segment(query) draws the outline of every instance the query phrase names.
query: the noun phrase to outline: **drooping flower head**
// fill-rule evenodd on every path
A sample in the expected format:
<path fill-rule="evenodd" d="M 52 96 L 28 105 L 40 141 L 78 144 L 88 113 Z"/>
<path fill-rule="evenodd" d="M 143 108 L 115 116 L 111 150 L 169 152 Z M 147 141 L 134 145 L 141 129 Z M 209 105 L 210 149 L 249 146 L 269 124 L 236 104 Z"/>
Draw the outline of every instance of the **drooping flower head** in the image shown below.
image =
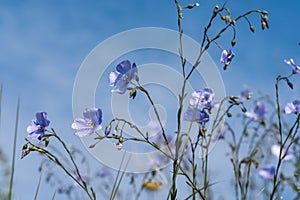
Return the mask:
<path fill-rule="evenodd" d="M 81 137 L 93 134 L 93 133 L 102 128 L 100 124 L 102 123 L 102 113 L 101 109 L 97 108 L 86 108 L 83 113 L 84 118 L 76 118 L 73 123 L 72 126 L 72 128 L 76 130 L 75 136 L 76 135 L 80 137 Z"/>
<path fill-rule="evenodd" d="M 281 160 L 284 156 L 284 159 L 282 160 L 287 160 L 285 161 L 293 159 L 294 156 L 290 153 L 288 152 L 286 147 L 285 146 L 282 150 L 281 156 Z M 272 145 L 271 150 L 274 155 L 278 158 L 279 158 L 280 152 L 280 146 L 278 145 Z"/>
<path fill-rule="evenodd" d="M 262 102 L 258 101 L 256 104 L 255 109 L 249 112 L 247 112 L 245 113 L 247 117 L 251 118 L 257 121 L 258 120 L 263 120 L 265 119 L 265 115 L 266 111 L 265 104 Z"/>
<path fill-rule="evenodd" d="M 36 115 L 36 119 L 32 120 L 30 124 L 27 128 L 27 132 L 29 133 L 28 137 L 31 139 L 37 139 L 41 140 L 44 136 L 46 129 L 45 129 L 48 125 L 49 127 L 50 122 L 47 118 L 47 113 L 45 112 L 37 112 Z"/>
<path fill-rule="evenodd" d="M 117 65 L 116 70 L 110 73 L 109 76 L 109 85 L 113 87 L 112 92 L 116 92 L 122 94 L 123 94 L 126 92 L 128 84 L 132 81 L 131 80 L 137 75 L 137 68 L 135 63 L 132 64 L 132 67 L 129 60 L 125 60 L 123 61 Z"/>
<path fill-rule="evenodd" d="M 288 103 L 285 107 L 285 113 L 288 114 L 293 114 L 291 113 L 295 114 L 298 114 L 300 111 L 300 100 L 295 100 L 292 102 Z"/>
<path fill-rule="evenodd" d="M 226 71 L 226 66 L 227 68 L 228 64 L 229 66 L 232 60 L 235 55 L 233 51 L 229 50 L 228 52 L 225 48 L 222 52 L 220 60 L 222 64 L 223 63 L 225 65 L 224 68 Z"/>
<path fill-rule="evenodd" d="M 214 92 L 209 88 L 205 88 L 202 90 L 198 90 L 192 93 L 192 98 L 190 100 L 190 106 L 194 108 L 197 108 L 204 107 L 208 109 L 209 109 L 213 107 L 213 103 L 212 102 L 214 98 Z"/>
<path fill-rule="evenodd" d="M 267 166 L 263 167 L 260 171 L 259 169 L 259 176 L 264 179 L 268 180 L 273 179 L 275 173 L 275 169 L 276 170 L 274 166 Z"/>
<path fill-rule="evenodd" d="M 299 66 L 295 64 L 293 59 L 291 58 L 288 60 L 284 60 L 285 63 L 291 66 L 293 71 L 291 72 L 294 74 L 300 74 L 300 66 Z"/>

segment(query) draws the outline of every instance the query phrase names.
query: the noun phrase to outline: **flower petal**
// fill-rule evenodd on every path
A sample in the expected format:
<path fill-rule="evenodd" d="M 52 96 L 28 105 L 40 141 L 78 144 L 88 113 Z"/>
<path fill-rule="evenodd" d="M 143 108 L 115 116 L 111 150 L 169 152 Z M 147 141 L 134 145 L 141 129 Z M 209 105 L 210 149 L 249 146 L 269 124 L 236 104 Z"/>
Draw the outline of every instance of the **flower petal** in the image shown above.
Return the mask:
<path fill-rule="evenodd" d="M 118 72 L 116 71 L 114 71 L 110 73 L 109 76 L 109 82 L 110 86 L 115 86 L 116 82 L 120 79 L 122 75 Z"/>
<path fill-rule="evenodd" d="M 42 126 L 43 127 L 47 127 L 50 123 L 49 119 L 48 121 L 47 118 L 47 113 L 45 112 L 37 112 L 36 115 L 36 117 L 38 124 Z"/>
<path fill-rule="evenodd" d="M 116 70 L 122 74 L 126 74 L 131 68 L 131 64 L 129 60 L 125 60 L 123 61 L 117 65 Z"/>
<path fill-rule="evenodd" d="M 35 132 L 39 129 L 37 122 L 34 120 L 33 119 L 29 125 L 28 124 L 27 131 L 29 134 Z"/>

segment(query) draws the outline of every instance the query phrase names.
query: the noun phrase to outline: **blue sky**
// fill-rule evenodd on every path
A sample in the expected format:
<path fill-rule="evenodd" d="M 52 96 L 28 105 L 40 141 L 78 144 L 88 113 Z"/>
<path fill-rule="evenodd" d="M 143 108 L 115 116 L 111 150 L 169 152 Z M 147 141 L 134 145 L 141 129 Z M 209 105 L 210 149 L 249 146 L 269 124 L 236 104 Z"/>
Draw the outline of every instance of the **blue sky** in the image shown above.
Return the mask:
<path fill-rule="evenodd" d="M 20 150 L 26 135 L 26 127 L 37 111 L 47 111 L 51 117 L 51 123 L 64 137 L 68 142 L 76 145 L 80 148 L 84 149 L 79 139 L 73 136 L 73 132 L 70 127 L 73 118 L 72 109 L 72 96 L 73 86 L 78 69 L 85 58 L 94 47 L 112 35 L 134 28 L 147 27 L 162 27 L 177 30 L 176 11 L 173 1 L 150 0 L 146 1 L 122 0 L 108 1 L 42 1 L 33 0 L 29 1 L 0 1 L 0 81 L 4 86 L 0 140 L 0 144 L 9 157 L 12 147 L 13 131 L 17 98 L 21 97 L 21 108 L 18 139 L 18 145 Z M 297 14 L 300 3 L 296 0 L 271 2 L 266 0 L 238 1 L 231 0 L 228 4 L 233 16 L 251 9 L 269 10 L 270 30 L 261 31 L 258 16 L 249 17 L 254 24 L 256 30 L 254 34 L 249 31 L 246 22 L 242 21 L 238 25 L 237 32 L 236 56 L 232 64 L 227 71 L 221 71 L 222 66 L 219 62 L 220 51 L 217 47 L 213 47 L 208 51 L 220 69 L 225 85 L 228 94 L 237 94 L 243 89 L 243 85 L 247 85 L 254 91 L 261 91 L 273 95 L 274 91 L 274 80 L 278 74 L 288 75 L 292 70 L 282 61 L 291 57 L 300 64 L 299 28 L 300 24 Z M 223 1 L 199 1 L 200 7 L 184 13 L 183 26 L 185 33 L 199 42 L 203 27 L 215 4 L 222 4 Z M 39 163 L 39 156 L 31 156 L 21 161 L 17 159 L 16 185 L 15 190 L 16 199 L 32 199 L 35 184 L 23 186 L 35 174 L 34 182 L 38 181 L 38 174 L 35 167 L 31 168 L 33 161 Z M 299 80 L 293 79 L 295 87 L 293 93 L 283 90 L 283 94 L 287 95 L 285 102 L 292 98 L 300 98 L 299 87 Z M 231 34 L 226 33 L 220 41 L 223 48 L 230 48 L 230 40 Z M 195 1 L 183 1 L 189 4 Z M 101 91 L 98 96 L 101 100 Z M 28 169 L 31 173 L 26 173 Z"/>

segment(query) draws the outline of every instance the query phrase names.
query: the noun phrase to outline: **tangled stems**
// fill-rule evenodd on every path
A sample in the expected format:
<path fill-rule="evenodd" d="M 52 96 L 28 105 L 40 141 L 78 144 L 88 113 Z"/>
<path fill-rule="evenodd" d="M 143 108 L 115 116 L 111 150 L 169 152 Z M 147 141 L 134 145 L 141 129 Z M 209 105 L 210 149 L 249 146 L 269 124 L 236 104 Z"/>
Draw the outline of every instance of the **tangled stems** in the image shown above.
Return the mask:
<path fill-rule="evenodd" d="M 182 40 L 183 30 L 181 26 L 181 21 L 183 18 L 182 8 L 178 1 L 174 0 L 177 10 L 177 20 L 179 36 L 179 54 L 181 62 L 182 70 L 182 74 L 183 82 L 181 92 L 179 95 L 179 106 L 177 114 L 177 126 L 175 147 L 175 156 L 173 164 L 173 168 L 172 185 L 170 190 L 171 198 L 175 200 L 177 195 L 176 180 L 178 171 L 178 167 L 183 159 L 179 159 L 179 136 L 181 133 L 181 119 L 183 106 L 183 102 L 185 98 L 186 94 L 185 89 L 186 91 L 186 85 L 187 81 L 190 77 L 195 69 L 199 66 L 203 53 L 209 48 L 211 43 L 216 43 L 216 40 L 221 37 L 221 36 L 229 27 L 233 27 L 234 31 L 234 41 L 236 32 L 234 27 L 236 22 L 241 19 L 246 19 L 249 25 L 251 25 L 248 19 L 247 16 L 253 13 L 258 13 L 262 16 L 268 13 L 266 11 L 256 10 L 252 10 L 245 13 L 232 20 L 213 37 L 211 38 L 208 37 L 208 31 L 212 25 L 215 19 L 219 14 L 225 10 L 228 14 L 230 10 L 225 7 L 227 2 L 227 0 L 219 10 L 219 6 L 215 6 L 213 13 L 207 25 L 204 29 L 202 41 L 199 54 L 194 64 L 188 73 L 186 73 L 186 60 L 184 56 L 183 49 L 183 42 Z M 206 178 L 207 170 L 207 163 L 208 157 L 206 153 L 205 160 L 206 165 L 203 169 L 204 175 L 204 198 L 205 196 L 207 182 Z M 249 29 L 253 30 L 252 25 Z"/>
<path fill-rule="evenodd" d="M 30 146 L 29 148 L 29 152 L 34 151 L 36 151 L 44 155 L 58 166 L 70 177 L 82 188 L 91 200 L 96 200 L 96 196 L 94 191 L 92 187 L 89 189 L 87 185 L 85 180 L 82 177 L 80 173 L 77 165 L 72 155 L 72 154 L 63 141 L 56 133 L 53 128 L 51 134 L 45 134 L 45 138 L 55 137 L 59 142 L 60 142 L 67 153 L 75 169 L 76 176 L 80 179 L 79 180 L 69 171 L 59 159 L 59 158 L 47 150 L 34 144 L 30 141 L 27 139 L 25 139 Z"/>
<path fill-rule="evenodd" d="M 279 173 L 282 162 L 284 159 L 289 149 L 293 143 L 296 135 L 298 131 L 300 124 L 300 114 L 298 114 L 296 119 L 285 138 L 283 138 L 282 121 L 281 116 L 281 112 L 279 98 L 279 82 L 283 80 L 287 82 L 288 85 L 292 88 L 289 80 L 288 78 L 290 77 L 284 77 L 278 76 L 276 80 L 275 88 L 276 90 L 276 96 L 277 114 L 278 122 L 279 140 L 280 150 L 277 164 L 276 169 L 273 180 L 273 184 L 272 191 L 270 195 L 270 200 L 273 200 L 279 185 L 280 185 L 280 180 L 278 180 Z M 284 147 L 287 146 L 287 149 L 284 154 Z M 291 140 L 290 142 L 288 141 Z"/>

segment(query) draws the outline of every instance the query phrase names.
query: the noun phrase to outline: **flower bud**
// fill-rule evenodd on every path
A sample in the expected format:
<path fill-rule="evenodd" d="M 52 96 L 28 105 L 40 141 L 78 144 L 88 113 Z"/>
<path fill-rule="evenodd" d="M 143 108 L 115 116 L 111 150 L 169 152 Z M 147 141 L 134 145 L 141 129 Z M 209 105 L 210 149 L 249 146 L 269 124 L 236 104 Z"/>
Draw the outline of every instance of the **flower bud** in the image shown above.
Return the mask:
<path fill-rule="evenodd" d="M 214 8 L 213 14 L 214 13 L 216 15 L 218 13 L 219 7 L 217 4 Z"/>
<path fill-rule="evenodd" d="M 255 30 L 253 26 L 250 26 L 250 28 L 251 32 L 255 32 Z"/>
<path fill-rule="evenodd" d="M 111 125 L 109 123 L 106 127 L 105 132 L 104 131 L 105 136 L 108 136 L 111 130 Z"/>
<path fill-rule="evenodd" d="M 234 38 L 231 42 L 232 47 L 234 47 L 236 43 L 236 40 Z"/>
<path fill-rule="evenodd" d="M 245 107 L 243 107 L 241 108 L 242 112 L 245 112 L 243 113 L 247 112 L 247 109 Z"/>
<path fill-rule="evenodd" d="M 229 118 L 232 117 L 232 114 L 228 112 L 227 115 Z"/>

